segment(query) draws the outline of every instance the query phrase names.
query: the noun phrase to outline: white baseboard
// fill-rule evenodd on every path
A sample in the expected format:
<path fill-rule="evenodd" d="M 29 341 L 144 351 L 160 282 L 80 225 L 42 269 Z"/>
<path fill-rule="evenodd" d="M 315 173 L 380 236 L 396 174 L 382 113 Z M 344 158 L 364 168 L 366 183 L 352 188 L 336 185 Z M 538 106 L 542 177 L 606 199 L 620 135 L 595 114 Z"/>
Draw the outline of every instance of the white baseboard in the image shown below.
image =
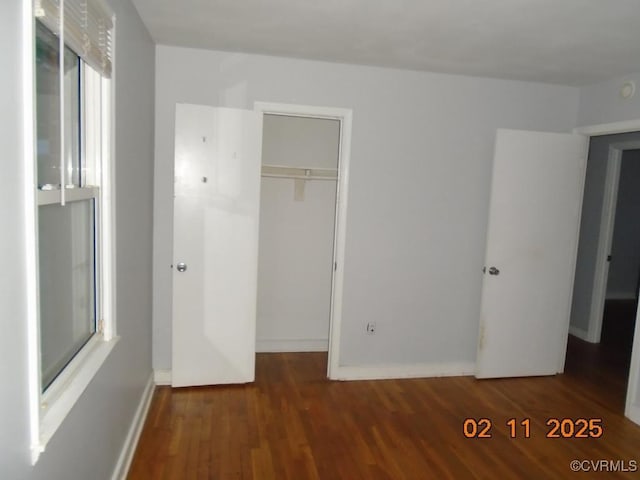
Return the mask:
<path fill-rule="evenodd" d="M 112 480 L 124 480 L 127 476 L 131 464 L 149 409 L 155 387 L 153 373 L 149 378 L 144 390 L 137 408 L 115 468 L 112 476 Z"/>
<path fill-rule="evenodd" d="M 332 371 L 331 380 L 365 380 L 438 377 L 473 375 L 475 372 L 475 362 L 454 362 L 449 363 L 409 364 L 385 365 L 355 366 L 342 366 Z M 171 370 L 157 370 L 153 373 L 156 385 L 171 385 Z M 258 350 L 257 351 L 270 352 L 293 351 L 291 350 Z M 322 350 L 292 350 L 295 351 L 324 351 Z"/>
<path fill-rule="evenodd" d="M 632 405 L 625 413 L 626 417 L 638 425 L 640 425 L 640 407 L 638 406 L 634 406 Z"/>
<path fill-rule="evenodd" d="M 475 363 L 471 362 L 457 362 L 453 363 L 444 363 L 383 365 L 359 366 L 341 366 L 331 372 L 331 379 L 336 380 L 365 380 L 436 377 L 473 375 L 475 371 Z"/>
<path fill-rule="evenodd" d="M 581 328 L 571 325 L 569 328 L 569 333 L 574 336 L 584 341 L 590 342 L 589 338 L 588 333 L 587 331 Z"/>
<path fill-rule="evenodd" d="M 328 339 L 258 339 L 256 342 L 256 352 L 260 353 L 275 352 L 327 352 L 329 344 Z"/>
<path fill-rule="evenodd" d="M 171 370 L 154 370 L 154 381 L 156 385 L 171 385 L 172 378 L 172 374 Z"/>

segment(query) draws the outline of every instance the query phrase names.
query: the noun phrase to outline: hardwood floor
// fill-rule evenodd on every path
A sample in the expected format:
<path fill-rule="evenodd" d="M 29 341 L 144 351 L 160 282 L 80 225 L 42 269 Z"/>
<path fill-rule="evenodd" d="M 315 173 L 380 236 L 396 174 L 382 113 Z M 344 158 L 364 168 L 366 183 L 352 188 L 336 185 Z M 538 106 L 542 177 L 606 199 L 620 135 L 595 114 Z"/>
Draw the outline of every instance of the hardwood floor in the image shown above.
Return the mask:
<path fill-rule="evenodd" d="M 634 460 L 640 467 L 640 427 L 623 418 L 626 378 L 619 348 L 607 348 L 604 333 L 602 349 L 570 338 L 566 374 L 553 377 L 486 380 L 462 377 L 377 381 L 330 382 L 325 378 L 326 354 L 258 354 L 255 383 L 251 385 L 173 389 L 158 387 L 130 470 L 129 479 L 293 479 L 297 480 L 316 479 L 475 479 L 640 478 L 640 472 L 573 473 L 570 468 L 571 460 L 622 461 L 610 467 L 632 469 Z M 602 419 L 602 438 L 547 438 L 547 419 Z M 465 438 L 463 427 L 466 418 L 491 420 L 491 438 Z M 506 424 L 509 418 L 530 419 L 530 438 L 524 438 L 524 428 L 520 424 L 513 439 Z M 473 433 L 474 422 L 467 423 L 468 433 Z"/>

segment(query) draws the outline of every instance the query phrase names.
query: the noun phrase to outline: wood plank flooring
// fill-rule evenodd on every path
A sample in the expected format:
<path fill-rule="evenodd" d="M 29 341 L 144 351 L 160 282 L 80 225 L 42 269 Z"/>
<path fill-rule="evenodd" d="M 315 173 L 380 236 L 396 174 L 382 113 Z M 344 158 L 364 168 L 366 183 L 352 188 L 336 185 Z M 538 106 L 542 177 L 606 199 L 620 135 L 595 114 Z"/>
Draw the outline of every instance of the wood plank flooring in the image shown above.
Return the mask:
<path fill-rule="evenodd" d="M 571 460 L 618 460 L 617 468 L 631 468 L 630 460 L 640 463 L 640 428 L 623 417 L 628 361 L 620 360 L 622 348 L 592 346 L 571 337 L 566 373 L 555 377 L 488 380 L 460 377 L 378 381 L 330 382 L 325 377 L 326 355 L 321 353 L 258 354 L 254 385 L 172 389 L 158 387 L 130 470 L 129 479 L 278 479 L 368 480 L 373 479 L 485 479 L 640 478 L 640 472 L 573 473 L 570 468 Z M 546 438 L 548 418 L 601 418 L 604 431 L 602 438 Z M 464 438 L 463 427 L 466 418 L 492 420 L 491 438 Z M 518 428 L 516 438 L 511 438 L 506 423 L 509 418 L 530 419 L 530 439 Z"/>

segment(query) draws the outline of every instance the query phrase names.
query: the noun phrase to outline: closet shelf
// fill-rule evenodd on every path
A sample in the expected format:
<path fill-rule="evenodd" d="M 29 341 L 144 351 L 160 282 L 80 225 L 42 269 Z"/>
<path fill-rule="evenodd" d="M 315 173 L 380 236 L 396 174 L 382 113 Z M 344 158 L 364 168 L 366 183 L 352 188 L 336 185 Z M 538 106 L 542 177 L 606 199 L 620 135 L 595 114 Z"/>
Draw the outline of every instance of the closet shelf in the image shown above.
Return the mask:
<path fill-rule="evenodd" d="M 337 180 L 337 169 L 313 168 L 294 167 L 274 165 L 262 165 L 262 177 L 295 179 L 304 180 Z"/>

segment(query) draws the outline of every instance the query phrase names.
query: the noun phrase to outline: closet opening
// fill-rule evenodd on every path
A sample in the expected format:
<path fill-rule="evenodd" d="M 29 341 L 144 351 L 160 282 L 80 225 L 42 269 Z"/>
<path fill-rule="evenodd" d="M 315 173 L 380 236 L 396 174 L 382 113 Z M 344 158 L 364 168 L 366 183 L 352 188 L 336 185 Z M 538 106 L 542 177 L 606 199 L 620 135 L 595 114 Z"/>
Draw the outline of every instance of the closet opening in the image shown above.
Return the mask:
<path fill-rule="evenodd" d="M 299 110 L 304 107 L 270 106 L 255 106 L 263 112 L 263 126 L 256 326 L 257 379 L 261 376 L 260 354 L 295 353 L 300 355 L 281 357 L 297 363 L 327 364 L 327 375 L 331 377 L 330 359 L 334 352 L 336 365 L 339 330 L 336 326 L 336 318 L 340 318 L 340 308 L 342 268 L 341 261 L 344 239 L 340 231 L 346 207 L 343 129 L 344 117 L 314 113 L 312 106 L 307 113 L 303 111 L 291 112 L 291 108 Z"/>

